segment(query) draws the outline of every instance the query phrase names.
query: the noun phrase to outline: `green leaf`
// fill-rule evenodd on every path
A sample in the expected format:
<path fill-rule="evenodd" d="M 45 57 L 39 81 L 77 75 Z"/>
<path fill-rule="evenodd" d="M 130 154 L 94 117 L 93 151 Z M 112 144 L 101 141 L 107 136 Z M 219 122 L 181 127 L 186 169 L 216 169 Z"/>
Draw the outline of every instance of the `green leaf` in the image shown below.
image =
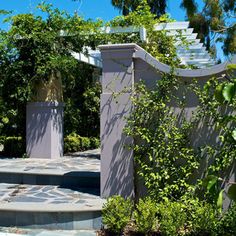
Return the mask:
<path fill-rule="evenodd" d="M 209 80 L 208 82 L 206 82 L 205 86 L 204 84 L 204 89 L 205 91 L 209 91 L 211 84 Z"/>
<path fill-rule="evenodd" d="M 217 201 L 217 207 L 220 212 L 222 211 L 223 201 L 223 194 L 224 190 L 225 189 L 221 190 L 218 196 Z"/>
<path fill-rule="evenodd" d="M 229 193 L 227 193 L 230 199 L 234 201 L 236 201 L 236 183 L 234 183 L 229 187 L 228 192 Z"/>
<path fill-rule="evenodd" d="M 232 136 L 235 141 L 236 141 L 236 129 L 232 131 Z"/>
<path fill-rule="evenodd" d="M 204 179 L 203 184 L 207 189 L 209 191 L 215 186 L 218 180 L 218 177 L 213 175 L 209 175 Z"/>
<path fill-rule="evenodd" d="M 221 103 L 224 101 L 224 97 L 222 91 L 223 93 L 224 84 L 220 84 L 216 87 L 214 95 L 217 101 Z"/>
<path fill-rule="evenodd" d="M 226 84 L 223 90 L 223 96 L 226 101 L 230 102 L 233 98 L 235 95 L 236 91 L 236 87 L 234 83 L 229 83 L 227 84 Z"/>

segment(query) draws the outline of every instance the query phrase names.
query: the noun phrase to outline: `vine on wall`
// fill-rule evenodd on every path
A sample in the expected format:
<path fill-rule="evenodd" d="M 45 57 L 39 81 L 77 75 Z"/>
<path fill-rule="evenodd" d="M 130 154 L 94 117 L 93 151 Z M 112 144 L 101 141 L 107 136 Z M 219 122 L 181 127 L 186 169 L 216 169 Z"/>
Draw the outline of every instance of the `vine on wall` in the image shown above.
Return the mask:
<path fill-rule="evenodd" d="M 162 79 L 158 81 L 155 89 L 149 89 L 142 83 L 137 86 L 132 97 L 132 101 L 135 109 L 129 118 L 127 127 L 125 129 L 126 134 L 132 136 L 134 140 L 133 148 L 135 161 L 138 167 L 137 171 L 144 183 L 153 199 L 160 201 L 167 199 L 178 200 L 184 197 L 185 195 L 196 196 L 200 189 L 204 189 L 206 193 L 203 197 L 207 199 L 212 203 L 218 204 L 221 208 L 223 195 L 221 189 L 228 184 L 227 174 L 234 165 L 236 154 L 236 118 L 234 109 L 236 100 L 236 83 L 231 70 L 228 70 L 226 77 L 213 78 L 203 83 L 196 80 L 190 81 L 185 81 L 178 78 L 172 73 L 168 75 L 163 75 Z M 185 113 L 188 108 L 189 97 L 197 99 L 198 105 L 191 115 L 191 118 Z M 176 112 L 174 107 L 178 106 L 181 110 Z M 233 183 L 231 191 L 235 191 Z M 231 69 L 235 68 L 231 65 Z"/>

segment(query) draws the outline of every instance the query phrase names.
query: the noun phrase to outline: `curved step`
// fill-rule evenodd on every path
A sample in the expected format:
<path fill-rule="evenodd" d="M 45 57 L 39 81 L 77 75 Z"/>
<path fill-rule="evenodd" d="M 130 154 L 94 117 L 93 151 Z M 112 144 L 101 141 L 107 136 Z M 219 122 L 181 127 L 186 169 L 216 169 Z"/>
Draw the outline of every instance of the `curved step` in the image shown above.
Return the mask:
<path fill-rule="evenodd" d="M 81 189 L 75 190 L 62 188 L 57 186 L 24 185 L 8 184 L 0 184 L 0 226 L 5 227 L 23 227 L 35 229 L 64 230 L 93 230 L 101 228 L 101 209 L 105 201 L 98 196 L 93 194 L 84 193 Z"/>
<path fill-rule="evenodd" d="M 39 185 L 60 185 L 64 187 L 80 187 L 95 188 L 99 189 L 100 183 L 100 160 L 96 158 L 92 158 L 80 153 L 75 157 L 68 157 L 57 159 L 48 160 L 42 159 L 0 159 L 0 183 L 30 184 Z"/>

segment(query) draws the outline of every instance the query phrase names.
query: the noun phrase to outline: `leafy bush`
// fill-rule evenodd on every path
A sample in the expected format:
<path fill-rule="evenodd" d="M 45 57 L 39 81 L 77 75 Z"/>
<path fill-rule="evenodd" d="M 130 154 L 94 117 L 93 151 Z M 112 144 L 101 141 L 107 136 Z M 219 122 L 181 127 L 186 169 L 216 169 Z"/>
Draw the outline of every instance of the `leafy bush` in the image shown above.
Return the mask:
<path fill-rule="evenodd" d="M 181 232 L 183 232 L 185 227 L 185 223 L 187 219 L 187 215 L 185 211 L 185 206 L 183 203 L 179 202 L 171 202 L 167 201 L 158 205 L 159 221 L 160 224 L 159 229 L 162 235 L 172 236 L 175 235 L 181 234 Z"/>
<path fill-rule="evenodd" d="M 147 198 L 143 199 L 145 200 L 140 199 L 138 204 L 136 206 L 133 216 L 135 222 L 136 228 L 137 226 L 137 231 L 143 233 L 156 231 L 158 224 L 157 226 L 158 221 L 157 216 L 157 204 L 149 197 Z"/>
<path fill-rule="evenodd" d="M 126 200 L 120 196 L 114 196 L 110 198 L 109 197 L 108 202 L 104 204 L 102 212 L 103 216 L 103 220 L 102 218 L 103 223 L 111 232 L 115 233 L 120 234 L 125 227 L 129 222 L 131 219 L 132 210 L 133 206 L 132 202 L 130 199 L 126 199 Z"/>
<path fill-rule="evenodd" d="M 192 199 L 194 200 L 189 200 L 186 204 L 187 218 L 187 222 L 189 229 L 193 234 L 194 235 L 217 235 L 216 231 L 217 229 L 217 225 L 219 220 L 217 212 L 215 208 L 210 204 L 206 202 L 197 200 L 198 199 Z"/>
<path fill-rule="evenodd" d="M 22 137 L 1 137 L 0 139 L 0 143 L 4 146 L 3 150 L 3 154 L 6 156 L 15 157 L 20 157 L 24 154 L 26 149 L 25 146 L 25 142 Z"/>
<path fill-rule="evenodd" d="M 219 228 L 218 229 L 219 235 L 229 236 L 234 235 L 236 235 L 236 204 L 234 204 L 223 216 L 219 224 Z"/>
<path fill-rule="evenodd" d="M 100 145 L 100 140 L 99 139 L 95 137 L 91 137 L 90 140 L 90 148 L 93 149 L 98 148 Z"/>
<path fill-rule="evenodd" d="M 83 151 L 91 149 L 98 148 L 100 143 L 98 138 L 93 137 L 91 138 L 86 137 L 82 137 L 79 135 L 75 133 L 72 133 L 64 138 L 64 152 L 67 153 L 74 152 Z"/>

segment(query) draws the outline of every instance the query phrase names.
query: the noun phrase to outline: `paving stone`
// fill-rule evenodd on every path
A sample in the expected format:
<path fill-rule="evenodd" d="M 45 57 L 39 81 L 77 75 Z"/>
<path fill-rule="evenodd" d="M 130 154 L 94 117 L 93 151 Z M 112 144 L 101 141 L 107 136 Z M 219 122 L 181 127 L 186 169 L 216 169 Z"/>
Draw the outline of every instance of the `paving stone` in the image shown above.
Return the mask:
<path fill-rule="evenodd" d="M 44 202 L 47 200 L 40 198 L 33 197 L 27 196 L 21 196 L 17 197 L 16 197 L 13 199 L 11 199 L 15 202 Z"/>
<path fill-rule="evenodd" d="M 46 199 L 56 198 L 54 197 L 56 196 L 52 196 L 43 192 L 38 192 L 40 193 L 34 194 L 34 197 Z"/>

